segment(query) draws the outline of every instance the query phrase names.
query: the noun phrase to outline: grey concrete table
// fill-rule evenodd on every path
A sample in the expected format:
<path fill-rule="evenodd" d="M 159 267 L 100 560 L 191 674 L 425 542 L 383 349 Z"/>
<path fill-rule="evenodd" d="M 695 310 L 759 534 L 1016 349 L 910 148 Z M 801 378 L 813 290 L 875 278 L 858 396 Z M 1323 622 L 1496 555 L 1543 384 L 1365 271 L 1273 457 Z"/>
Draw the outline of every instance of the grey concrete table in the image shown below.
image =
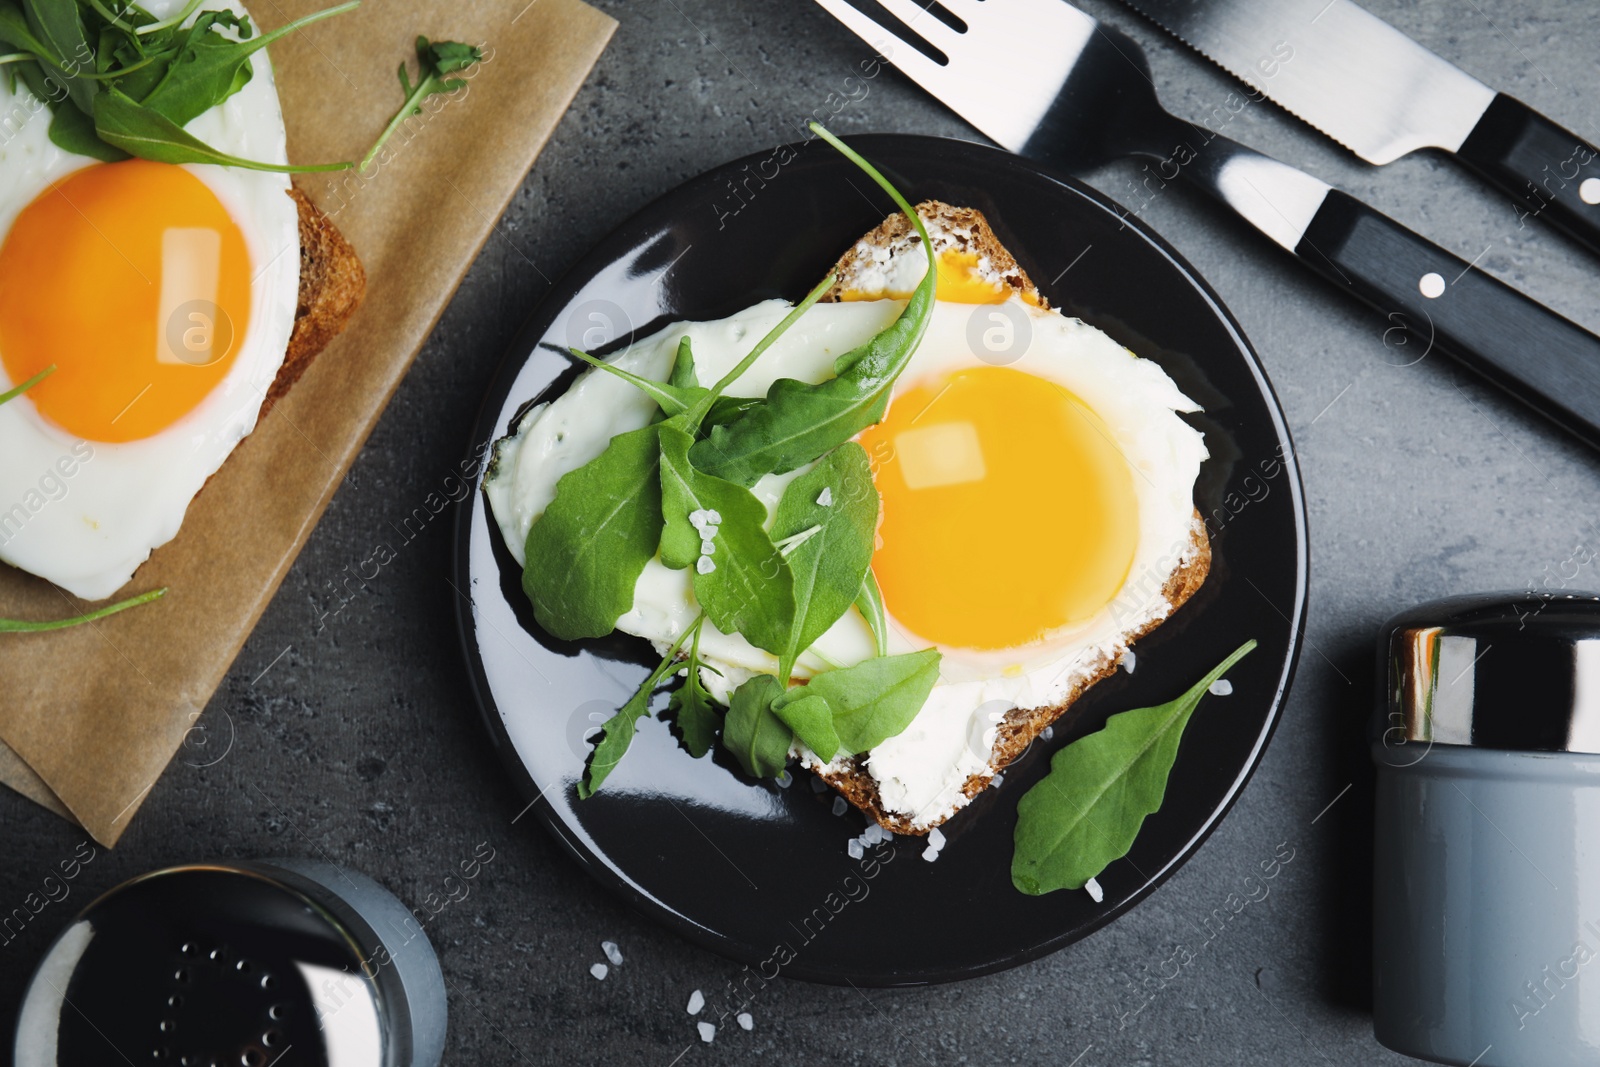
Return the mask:
<path fill-rule="evenodd" d="M 1362 1064 L 1403 1062 L 1373 1042 L 1367 1005 L 1370 785 L 1360 727 L 1372 693 L 1371 634 L 1384 616 L 1424 598 L 1490 588 L 1594 588 L 1600 459 L 1434 356 L 1412 366 L 1384 342 L 1388 323 L 1337 296 L 1269 244 L 1175 184 L 1141 211 L 1209 280 L 1240 319 L 1272 376 L 1301 451 L 1312 536 L 1310 633 L 1282 726 L 1240 803 L 1197 857 L 1136 910 L 1076 947 L 1001 975 L 928 990 L 878 991 L 778 983 L 753 1003 L 754 1030 L 725 1029 L 704 1046 L 684 1005 L 695 988 L 720 992 L 739 968 L 669 935 L 608 898 L 537 826 L 511 821 L 522 807 L 471 709 L 454 630 L 447 519 L 433 521 L 339 613 L 335 589 L 453 469 L 488 380 L 526 311 L 587 248 L 645 202 L 712 164 L 790 140 L 869 51 L 810 4 L 663 0 L 603 1 L 622 27 L 465 283 L 193 736 L 114 851 L 99 849 L 71 891 L 0 949 L 0 1009 L 7 1039 L 25 974 L 72 911 L 115 882 L 156 866 L 208 857 L 313 854 L 369 872 L 415 908 L 445 898 L 444 879 L 486 842 L 494 857 L 461 900 L 447 904 L 429 924 L 451 991 L 450 1063 L 791 1063 Z M 1227 133 L 1343 187 L 1594 330 L 1597 266 L 1440 158 L 1412 158 L 1369 169 L 1267 103 L 1235 117 Z M 1592 139 L 1599 138 L 1600 31 L 1585 0 L 1477 0 L 1419 5 L 1369 0 L 1369 6 L 1439 52 Z M 10 911 L 83 841 L 83 834 L 9 792 L 0 797 L 0 910 Z M 1228 79 L 1125 10 L 1098 0 L 1085 5 L 1146 44 L 1162 96 L 1177 113 L 1197 119 L 1225 102 Z M 974 135 L 892 71 L 828 120 L 836 130 Z M 1233 916 L 1224 904 L 1259 863 L 1280 849 L 1293 855 L 1265 898 Z M 1137 203 L 1133 165 L 1096 174 L 1093 183 L 1124 202 Z M 620 943 L 627 962 L 600 983 L 588 974 L 606 938 Z M 1172 963 L 1176 947 L 1205 945 L 1185 966 Z"/>

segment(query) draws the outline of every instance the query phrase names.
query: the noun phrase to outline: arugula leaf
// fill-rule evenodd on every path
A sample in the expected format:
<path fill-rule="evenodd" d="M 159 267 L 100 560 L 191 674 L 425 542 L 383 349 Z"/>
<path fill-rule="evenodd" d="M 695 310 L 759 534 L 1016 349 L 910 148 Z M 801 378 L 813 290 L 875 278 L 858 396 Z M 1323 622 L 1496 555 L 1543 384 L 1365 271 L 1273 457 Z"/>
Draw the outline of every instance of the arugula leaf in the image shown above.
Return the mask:
<path fill-rule="evenodd" d="M 912 653 L 868 659 L 852 666 L 827 671 L 814 676 L 807 685 L 793 688 L 774 701 L 773 711 L 787 722 L 788 711 L 796 702 L 823 697 L 832 713 L 832 724 L 841 748 L 853 755 L 865 752 L 904 730 L 920 711 L 939 676 L 940 652 L 931 648 Z"/>
<path fill-rule="evenodd" d="M 102 140 L 96 130 L 93 119 L 71 104 L 55 107 L 48 133 L 49 139 L 53 144 L 67 152 L 92 158 L 105 162 L 117 162 L 130 158 L 128 153 L 109 144 Z"/>
<path fill-rule="evenodd" d="M 770 386 L 763 404 L 753 407 L 732 423 L 716 427 L 708 438 L 695 447 L 694 461 L 701 470 L 747 486 L 767 473 L 784 473 L 807 463 L 881 420 L 887 407 L 889 391 L 925 334 L 934 304 L 937 274 L 932 244 L 922 220 L 901 194 L 870 164 L 817 123 L 810 128 L 857 165 L 890 195 L 915 226 L 928 260 L 927 270 L 902 312 L 891 325 L 863 345 L 835 360 L 835 377 L 816 385 L 781 377 Z"/>
<path fill-rule="evenodd" d="M 678 652 L 691 632 L 697 635 L 705 616 L 701 615 L 679 636 L 658 665 L 623 706 L 603 724 L 577 789 L 579 799 L 587 799 L 593 795 L 626 753 L 636 732 L 638 720 L 648 713 L 650 700 L 656 688 L 675 668 Z"/>
<path fill-rule="evenodd" d="M 661 562 L 674 569 L 694 565 L 693 587 L 697 600 L 715 626 L 724 633 L 740 634 L 754 646 L 779 655 L 794 621 L 795 603 L 792 571 L 765 530 L 766 508 L 748 489 L 698 471 L 688 459 L 693 439 L 677 418 L 660 424 L 660 467 L 663 528 L 660 539 Z M 707 539 L 689 519 L 695 512 L 716 512 L 721 520 Z M 712 551 L 702 551 L 708 540 Z"/>
<path fill-rule="evenodd" d="M 1019 800 L 1011 874 L 1015 887 L 1024 893 L 1037 896 L 1060 888 L 1078 889 L 1130 850 L 1145 818 L 1159 809 L 1186 723 L 1211 685 L 1258 644 L 1251 638 L 1180 697 L 1164 705 L 1127 711 L 1111 716 L 1103 729 L 1071 743 L 1053 756 L 1049 773 Z"/>
<path fill-rule="evenodd" d="M 701 680 L 700 672 L 703 666 L 699 659 L 699 649 L 702 625 L 697 622 L 687 662 L 687 669 L 684 684 L 671 694 L 669 707 L 681 732 L 684 747 L 695 759 L 704 756 L 715 743 L 717 730 L 720 725 L 720 716 Z"/>
<path fill-rule="evenodd" d="M 670 382 L 663 383 L 635 374 L 606 361 L 597 358 L 577 348 L 569 348 L 568 352 L 592 367 L 609 373 L 633 385 L 652 398 L 667 416 L 676 416 L 684 413 L 709 394 L 710 390 L 694 385 L 681 385 Z M 680 345 L 680 355 L 687 350 L 688 337 Z"/>
<path fill-rule="evenodd" d="M 735 690 L 724 722 L 722 739 L 724 747 L 732 753 L 747 773 L 755 777 L 775 777 L 781 775 L 788 761 L 789 749 L 793 736 L 791 729 L 772 713 L 771 704 L 784 691 L 780 682 L 771 675 L 759 674 L 753 676 Z"/>
<path fill-rule="evenodd" d="M 269 34 L 254 36 L 249 20 L 227 10 L 204 12 L 187 27 L 181 25 L 201 4 L 192 0 L 172 17 L 158 21 L 131 3 L 115 14 L 100 0 L 89 0 L 87 5 L 61 0 L 0 0 L 0 40 L 31 56 L 19 71 L 33 93 L 52 108 L 51 140 L 63 149 L 110 162 L 133 156 L 169 163 L 211 163 L 248 169 L 293 173 L 348 169 L 354 163 L 280 166 L 239 159 L 211 148 L 181 130 L 186 124 L 240 91 L 252 77 L 251 57 L 266 46 L 316 21 L 350 11 L 360 3 L 355 0 L 298 19 Z"/>
<path fill-rule="evenodd" d="M 398 75 L 405 98 L 401 107 L 360 162 L 360 169 L 364 170 L 376 158 L 383 146 L 407 118 L 420 114 L 422 102 L 431 95 L 456 92 L 467 84 L 464 80 L 446 78 L 484 59 L 483 54 L 477 47 L 455 42 L 430 43 L 426 37 L 419 36 L 415 43 L 419 66 L 417 83 L 412 85 L 405 62 L 400 63 Z"/>
<path fill-rule="evenodd" d="M 81 71 L 92 71 L 93 52 L 90 48 L 77 3 L 63 0 L 23 0 L 23 13 L 28 27 L 41 49 L 26 49 L 22 42 L 14 41 L 19 47 L 32 51 L 55 69 L 73 104 L 85 113 L 91 112 L 97 88 L 94 82 L 78 76 Z"/>
<path fill-rule="evenodd" d="M 96 131 L 106 143 L 142 159 L 175 164 L 206 163 L 279 173 L 306 173 L 345 170 L 354 166 L 349 162 L 308 165 L 280 165 L 242 159 L 217 151 L 186 132 L 169 118 L 140 104 L 113 87 L 106 87 L 94 99 L 94 118 Z"/>
<path fill-rule="evenodd" d="M 669 379 L 669 384 L 678 388 L 698 387 L 698 378 L 690 338 L 686 335 L 681 338 Z"/>
<path fill-rule="evenodd" d="M 780 500 L 772 525 L 772 537 L 777 542 L 817 526 L 817 532 L 787 554 L 788 567 L 792 570 L 795 603 L 794 622 L 782 651 L 777 676 L 784 681 L 791 676 L 795 660 L 847 611 L 859 595 L 870 566 L 879 511 L 879 496 L 872 480 L 869 458 L 859 443 L 847 442 L 823 457 L 812 470 L 791 481 Z"/>
<path fill-rule="evenodd" d="M 634 586 L 658 546 L 662 527 L 659 423 L 614 436 L 601 456 L 561 477 L 551 504 L 527 534 L 523 586 L 541 626 L 558 638 L 569 640 L 610 634 L 618 618 L 632 607 Z"/>
<path fill-rule="evenodd" d="M 57 369 L 56 364 L 52 364 L 19 385 L 5 392 L 0 394 L 0 406 L 16 398 L 42 381 Z"/>
<path fill-rule="evenodd" d="M 834 713 L 827 699 L 819 694 L 807 693 L 804 686 L 792 691 L 800 695 L 787 702 L 774 702 L 773 713 L 793 731 L 795 736 L 824 761 L 831 761 L 841 747 L 841 742 L 834 724 Z"/>
<path fill-rule="evenodd" d="M 167 589 L 163 587 L 81 615 L 65 619 L 42 622 L 6 619 L 0 618 L 0 633 L 24 633 L 43 632 L 64 629 L 95 621 L 131 608 L 157 600 L 166 594 Z M 8 394 L 0 397 L 0 402 L 8 398 Z"/>
<path fill-rule="evenodd" d="M 861 591 L 854 604 L 859 610 L 871 629 L 876 643 L 876 653 L 879 657 L 888 655 L 888 628 L 886 611 L 881 591 L 874 574 L 869 567 L 864 577 Z"/>
<path fill-rule="evenodd" d="M 251 58 L 254 53 L 308 24 L 355 8 L 355 2 L 319 12 L 262 36 L 253 36 L 249 23 L 226 11 L 207 11 L 186 30 L 160 81 L 139 102 L 182 127 L 240 91 L 253 77 Z M 223 26 L 235 29 L 241 39 L 233 41 L 216 30 Z"/>

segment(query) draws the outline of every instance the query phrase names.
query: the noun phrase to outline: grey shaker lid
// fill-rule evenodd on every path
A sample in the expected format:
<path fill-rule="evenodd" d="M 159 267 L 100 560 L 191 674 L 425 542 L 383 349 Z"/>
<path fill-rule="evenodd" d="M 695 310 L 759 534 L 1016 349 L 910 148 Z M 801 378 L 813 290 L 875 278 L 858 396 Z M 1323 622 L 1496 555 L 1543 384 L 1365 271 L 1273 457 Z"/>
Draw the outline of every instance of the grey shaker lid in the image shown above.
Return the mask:
<path fill-rule="evenodd" d="M 1446 744 L 1516 751 L 1600 753 L 1600 597 L 1594 594 L 1521 592 L 1471 595 L 1429 602 L 1391 618 L 1380 630 L 1378 676 L 1384 688 L 1372 721 L 1371 740 L 1396 755 L 1385 762 L 1405 766 L 1407 746 Z"/>

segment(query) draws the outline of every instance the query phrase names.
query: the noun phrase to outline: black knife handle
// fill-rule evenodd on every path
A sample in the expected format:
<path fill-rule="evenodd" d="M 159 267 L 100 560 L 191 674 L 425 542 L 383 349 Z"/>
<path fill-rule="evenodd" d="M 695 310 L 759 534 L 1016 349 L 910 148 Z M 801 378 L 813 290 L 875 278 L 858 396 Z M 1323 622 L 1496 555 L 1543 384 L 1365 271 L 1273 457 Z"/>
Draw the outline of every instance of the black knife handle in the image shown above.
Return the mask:
<path fill-rule="evenodd" d="M 1299 258 L 1367 303 L 1388 314 L 1391 326 L 1403 329 L 1420 343 L 1419 354 L 1435 350 L 1451 355 L 1596 448 L 1600 448 L 1600 339 L 1540 304 L 1345 193 L 1333 189 L 1317 211 L 1295 251 Z"/>
<path fill-rule="evenodd" d="M 1558 228 L 1596 253 L 1600 253 L 1600 154 L 1591 144 L 1503 92 L 1496 96 L 1458 152 L 1458 156 L 1513 197 L 1513 207 L 1520 225 L 1535 217 Z"/>

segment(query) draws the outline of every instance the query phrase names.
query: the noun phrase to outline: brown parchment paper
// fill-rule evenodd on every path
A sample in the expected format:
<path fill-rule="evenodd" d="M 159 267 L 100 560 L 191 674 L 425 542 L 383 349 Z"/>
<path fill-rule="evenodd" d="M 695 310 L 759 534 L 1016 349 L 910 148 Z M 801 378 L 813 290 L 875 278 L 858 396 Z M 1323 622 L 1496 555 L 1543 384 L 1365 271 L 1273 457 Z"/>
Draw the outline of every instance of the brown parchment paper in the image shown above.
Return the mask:
<path fill-rule="evenodd" d="M 90 625 L 53 633 L 3 635 L 0 653 L 0 780 L 58 813 L 69 813 L 103 844 L 114 844 L 202 711 L 296 556 L 454 290 L 616 27 L 615 21 L 576 0 L 369 0 L 354 12 L 310 26 L 271 47 L 294 162 L 359 159 L 401 102 L 396 69 L 419 35 L 482 44 L 489 55 L 457 98 L 433 98 L 440 111 L 416 118 L 375 175 L 302 175 L 296 182 L 336 223 L 358 251 L 368 273 L 368 295 L 351 323 L 234 453 L 190 507 L 178 538 L 155 552 L 122 595 L 167 585 L 164 600 Z M 54 619 L 84 606 L 40 579 L 0 566 L 0 615 Z M 250 0 L 251 13 L 266 30 L 328 5 L 331 0 Z"/>

